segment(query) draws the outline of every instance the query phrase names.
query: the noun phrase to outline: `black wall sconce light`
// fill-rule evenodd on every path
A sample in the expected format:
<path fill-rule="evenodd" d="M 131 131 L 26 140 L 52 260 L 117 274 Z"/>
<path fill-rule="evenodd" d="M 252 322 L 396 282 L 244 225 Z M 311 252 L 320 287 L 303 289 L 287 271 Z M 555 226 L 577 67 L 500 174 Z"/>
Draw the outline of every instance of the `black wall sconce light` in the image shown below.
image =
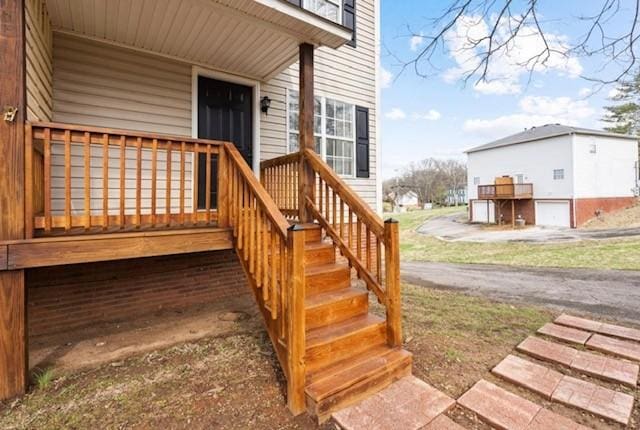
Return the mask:
<path fill-rule="evenodd" d="M 260 103 L 261 111 L 266 114 L 268 114 L 268 111 L 271 105 L 271 100 L 268 96 L 264 96 L 261 100 Z"/>

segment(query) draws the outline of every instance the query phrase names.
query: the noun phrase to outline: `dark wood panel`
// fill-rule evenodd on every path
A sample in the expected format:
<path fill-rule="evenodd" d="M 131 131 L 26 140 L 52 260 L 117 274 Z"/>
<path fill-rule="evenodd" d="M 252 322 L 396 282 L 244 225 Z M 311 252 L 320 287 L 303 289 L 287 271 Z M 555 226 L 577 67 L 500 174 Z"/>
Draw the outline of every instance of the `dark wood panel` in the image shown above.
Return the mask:
<path fill-rule="evenodd" d="M 15 271 L 11 272 L 0 272 L 0 399 L 5 399 L 24 394 L 27 383 L 27 352 L 26 329 L 25 288 L 24 271 Z"/>
<path fill-rule="evenodd" d="M 186 253 L 232 249 L 232 241 L 230 229 L 201 229 L 122 234 L 98 235 L 91 235 L 68 237 L 42 238 L 8 243 L 8 270 L 114 260 Z"/>
<path fill-rule="evenodd" d="M 7 246 L 5 245 L 0 245 L 0 270 L 7 270 L 7 263 L 8 265 L 7 256 Z"/>

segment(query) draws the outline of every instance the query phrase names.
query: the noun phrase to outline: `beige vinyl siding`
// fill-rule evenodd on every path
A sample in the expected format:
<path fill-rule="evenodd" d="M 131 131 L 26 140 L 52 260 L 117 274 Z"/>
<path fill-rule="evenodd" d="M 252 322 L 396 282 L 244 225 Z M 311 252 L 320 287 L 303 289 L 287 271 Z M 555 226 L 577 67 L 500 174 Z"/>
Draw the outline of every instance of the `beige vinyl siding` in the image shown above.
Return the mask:
<path fill-rule="evenodd" d="M 370 124 L 370 178 L 343 178 L 375 211 L 376 205 L 376 150 L 377 140 L 376 125 L 376 85 L 375 54 L 376 50 L 375 39 L 375 0 L 359 0 L 356 2 L 357 48 L 345 46 L 336 50 L 325 48 L 317 49 L 315 57 L 315 91 L 318 95 L 368 108 Z M 286 121 L 286 99 L 287 89 L 298 90 L 298 65 L 296 64 L 261 86 L 262 93 L 273 100 L 268 116 L 262 116 L 261 129 L 261 159 L 264 160 L 285 154 L 287 150 Z"/>
<path fill-rule="evenodd" d="M 54 120 L 60 122 L 179 135 L 191 136 L 191 66 L 161 57 L 150 55 L 56 33 L 54 39 Z"/>
<path fill-rule="evenodd" d="M 53 74 L 52 58 L 53 54 L 53 37 L 48 13 L 43 0 L 26 0 L 25 5 L 26 35 L 26 102 L 27 120 L 32 121 L 48 121 L 52 120 L 53 96 L 53 88 L 52 84 Z"/>
<path fill-rule="evenodd" d="M 192 65 L 157 56 L 59 33 L 54 34 L 54 120 L 60 122 L 191 136 L 192 116 Z M 346 182 L 364 198 L 372 207 L 376 208 L 376 148 L 377 142 L 376 125 L 375 0 L 357 0 L 357 48 L 343 47 L 337 50 L 322 48 L 316 50 L 315 67 L 315 89 L 319 95 L 369 108 L 370 128 L 370 178 L 345 178 Z M 286 98 L 287 89 L 298 90 L 298 66 L 297 63 L 268 82 L 261 82 L 261 97 L 267 95 L 273 100 L 268 115 L 261 114 L 260 143 L 262 160 L 285 154 L 287 149 Z"/>

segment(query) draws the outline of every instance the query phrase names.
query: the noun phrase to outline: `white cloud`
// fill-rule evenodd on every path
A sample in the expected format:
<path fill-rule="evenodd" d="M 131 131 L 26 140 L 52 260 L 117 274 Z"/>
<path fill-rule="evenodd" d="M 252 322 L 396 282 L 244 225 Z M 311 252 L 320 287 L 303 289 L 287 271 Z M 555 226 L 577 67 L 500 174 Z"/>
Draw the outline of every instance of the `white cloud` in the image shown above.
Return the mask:
<path fill-rule="evenodd" d="M 619 95 L 620 93 L 617 87 L 615 88 L 610 89 L 607 96 L 609 99 L 613 99 Z"/>
<path fill-rule="evenodd" d="M 442 114 L 438 111 L 434 109 L 430 109 L 428 112 L 424 113 L 413 113 L 411 117 L 415 120 L 422 120 L 435 121 L 439 120 L 442 116 Z"/>
<path fill-rule="evenodd" d="M 407 115 L 406 114 L 402 109 L 398 108 L 392 108 L 391 112 L 386 112 L 385 117 L 392 120 L 398 120 L 405 119 Z"/>
<path fill-rule="evenodd" d="M 502 116 L 491 119 L 470 119 L 464 122 L 463 128 L 465 132 L 471 133 L 480 138 L 495 139 L 519 132 L 531 127 L 555 123 L 578 126 L 591 122 L 596 111 L 589 104 L 587 100 L 574 100 L 568 97 L 559 97 L 555 98 L 536 96 L 528 96 L 521 99 L 519 103 L 520 111 L 516 113 Z"/>
<path fill-rule="evenodd" d="M 585 87 L 579 90 L 578 95 L 581 97 L 587 97 L 591 95 L 593 91 L 589 88 Z"/>
<path fill-rule="evenodd" d="M 424 38 L 422 33 L 418 34 L 420 35 L 415 35 L 410 38 L 410 47 L 411 51 L 417 51 L 420 46 L 424 43 Z"/>
<path fill-rule="evenodd" d="M 389 71 L 383 67 L 381 67 L 380 70 L 380 84 L 381 88 L 385 89 L 390 87 L 393 79 L 393 74 Z"/>
<path fill-rule="evenodd" d="M 542 65 L 543 58 L 536 64 L 531 60 L 544 51 L 545 41 L 534 25 L 523 25 L 520 29 L 518 36 L 507 42 L 506 46 L 492 54 L 486 76 L 486 81 L 476 83 L 473 89 L 484 94 L 519 94 L 522 90 L 522 80 L 527 78 L 531 68 L 535 72 L 543 73 L 554 71 L 561 75 L 573 78 L 579 77 L 583 69 L 578 59 L 566 55 L 568 51 L 567 36 L 547 32 L 545 36 L 551 52 Z M 483 17 L 466 15 L 460 18 L 453 29 L 446 33 L 445 38 L 449 54 L 457 65 L 445 71 L 443 77 L 446 82 L 455 82 L 477 68 L 481 72 L 484 66 L 481 62 L 483 53 L 489 48 L 487 39 L 490 33 L 490 24 Z M 517 24 L 506 19 L 499 23 L 496 38 L 498 44 L 509 39 L 512 29 Z"/>

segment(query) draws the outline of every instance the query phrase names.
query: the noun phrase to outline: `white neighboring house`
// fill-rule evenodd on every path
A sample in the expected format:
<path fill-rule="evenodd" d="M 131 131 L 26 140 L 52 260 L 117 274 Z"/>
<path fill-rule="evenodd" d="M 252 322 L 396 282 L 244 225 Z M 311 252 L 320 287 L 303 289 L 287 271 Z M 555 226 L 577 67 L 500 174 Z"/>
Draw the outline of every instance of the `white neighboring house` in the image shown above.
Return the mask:
<path fill-rule="evenodd" d="M 394 202 L 394 211 L 399 212 L 406 212 L 407 208 L 411 207 L 416 209 L 419 205 L 419 201 L 417 193 L 414 191 L 408 191 L 400 192 L 394 192 L 393 198 Z"/>
<path fill-rule="evenodd" d="M 528 224 L 570 227 L 578 227 L 599 214 L 611 212 L 631 206 L 637 202 L 638 192 L 638 139 L 631 136 L 555 124 L 532 128 L 523 132 L 468 150 L 468 195 L 470 203 L 470 217 L 472 222 L 495 222 L 500 219 L 508 223 L 514 217 L 524 218 Z M 497 177 L 501 183 L 512 181 L 513 185 L 495 185 Z"/>

